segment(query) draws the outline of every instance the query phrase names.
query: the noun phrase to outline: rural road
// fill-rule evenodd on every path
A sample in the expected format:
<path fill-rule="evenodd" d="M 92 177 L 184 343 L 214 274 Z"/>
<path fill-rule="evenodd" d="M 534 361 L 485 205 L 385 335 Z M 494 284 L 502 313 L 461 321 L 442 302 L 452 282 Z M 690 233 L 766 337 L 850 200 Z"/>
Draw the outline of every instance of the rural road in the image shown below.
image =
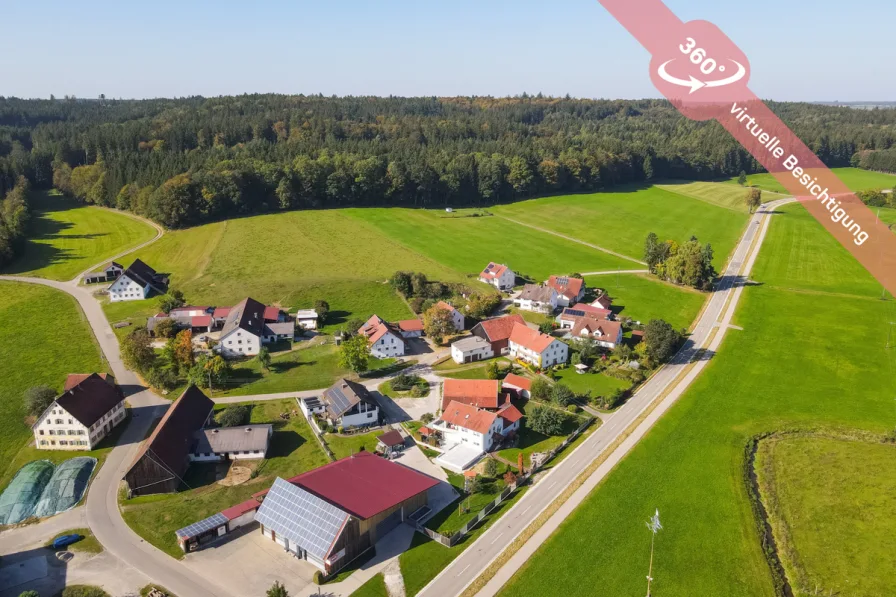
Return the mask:
<path fill-rule="evenodd" d="M 536 483 L 519 501 L 419 593 L 420 597 L 446 597 L 462 594 L 538 516 L 556 501 L 596 459 L 607 456 L 569 498 L 497 571 L 492 578 L 476 595 L 483 597 L 495 595 L 558 526 L 649 430 L 653 425 L 676 401 L 699 374 L 719 345 L 728 328 L 749 273 L 762 245 L 772 212 L 778 206 L 795 200 L 788 198 L 767 203 L 752 217 L 707 305 L 684 345 L 668 364 L 647 381 L 622 407 L 564 460 Z"/>

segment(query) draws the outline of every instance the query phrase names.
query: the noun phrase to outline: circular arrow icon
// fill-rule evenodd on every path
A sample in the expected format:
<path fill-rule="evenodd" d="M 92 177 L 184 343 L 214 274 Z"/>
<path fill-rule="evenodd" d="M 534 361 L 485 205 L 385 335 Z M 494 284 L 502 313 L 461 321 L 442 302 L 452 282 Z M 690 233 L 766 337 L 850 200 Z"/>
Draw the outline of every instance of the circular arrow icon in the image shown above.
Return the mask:
<path fill-rule="evenodd" d="M 664 80 L 670 83 L 681 86 L 690 88 L 689 95 L 704 87 L 720 87 L 734 83 L 742 79 L 746 73 L 746 67 L 733 59 L 729 60 L 738 67 L 737 72 L 733 75 L 724 79 L 712 81 L 702 81 L 691 75 L 688 80 L 678 78 L 671 75 L 666 71 L 666 66 L 676 59 L 671 59 L 661 64 L 658 68 L 657 74 Z"/>

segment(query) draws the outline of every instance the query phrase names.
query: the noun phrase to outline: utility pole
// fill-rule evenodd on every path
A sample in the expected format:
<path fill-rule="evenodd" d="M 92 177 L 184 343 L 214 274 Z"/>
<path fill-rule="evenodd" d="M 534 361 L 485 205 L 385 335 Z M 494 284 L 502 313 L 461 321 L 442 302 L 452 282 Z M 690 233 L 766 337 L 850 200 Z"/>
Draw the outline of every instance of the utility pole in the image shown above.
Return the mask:
<path fill-rule="evenodd" d="M 662 529 L 659 517 L 658 509 L 657 509 L 654 516 L 646 523 L 647 527 L 651 532 L 651 550 L 649 567 L 649 571 L 647 577 L 647 597 L 651 597 L 651 584 L 653 580 L 652 573 L 652 567 L 654 551 L 654 543 L 657 532 Z"/>

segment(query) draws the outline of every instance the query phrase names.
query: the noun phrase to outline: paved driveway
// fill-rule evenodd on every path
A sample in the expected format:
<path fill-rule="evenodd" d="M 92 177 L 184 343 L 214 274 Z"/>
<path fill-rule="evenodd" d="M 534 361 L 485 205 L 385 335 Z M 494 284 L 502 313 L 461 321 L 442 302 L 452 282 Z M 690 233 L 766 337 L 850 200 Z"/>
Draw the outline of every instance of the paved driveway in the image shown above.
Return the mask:
<path fill-rule="evenodd" d="M 440 484 L 428 491 L 428 504 L 432 512 L 430 516 L 441 510 L 453 502 L 458 496 L 456 490 L 448 481 L 447 472 L 427 458 L 416 444 L 405 450 L 395 462 L 416 470 L 439 480 Z"/>

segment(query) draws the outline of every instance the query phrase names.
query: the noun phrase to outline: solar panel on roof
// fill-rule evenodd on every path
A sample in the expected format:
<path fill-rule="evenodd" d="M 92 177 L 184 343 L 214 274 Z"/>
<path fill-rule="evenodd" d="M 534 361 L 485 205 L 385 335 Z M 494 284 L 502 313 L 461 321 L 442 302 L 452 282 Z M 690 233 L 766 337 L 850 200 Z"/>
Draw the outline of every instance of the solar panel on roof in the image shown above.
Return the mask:
<path fill-rule="evenodd" d="M 192 524 L 176 531 L 176 536 L 183 538 L 190 538 L 195 537 L 205 532 L 227 524 L 228 520 L 222 513 L 217 514 Z"/>
<path fill-rule="evenodd" d="M 566 314 L 573 316 L 584 316 L 585 312 L 581 310 L 575 309 L 566 309 Z"/>
<path fill-rule="evenodd" d="M 352 404 L 348 397 L 343 393 L 341 386 L 337 385 L 329 389 L 327 393 L 327 397 L 330 401 L 334 411 L 339 412 L 343 412 L 351 408 Z"/>
<path fill-rule="evenodd" d="M 277 535 L 288 539 L 291 545 L 297 545 L 311 554 L 324 560 L 349 515 L 340 509 L 310 493 L 278 477 L 255 515 L 255 520 L 266 527 L 273 530 Z"/>

